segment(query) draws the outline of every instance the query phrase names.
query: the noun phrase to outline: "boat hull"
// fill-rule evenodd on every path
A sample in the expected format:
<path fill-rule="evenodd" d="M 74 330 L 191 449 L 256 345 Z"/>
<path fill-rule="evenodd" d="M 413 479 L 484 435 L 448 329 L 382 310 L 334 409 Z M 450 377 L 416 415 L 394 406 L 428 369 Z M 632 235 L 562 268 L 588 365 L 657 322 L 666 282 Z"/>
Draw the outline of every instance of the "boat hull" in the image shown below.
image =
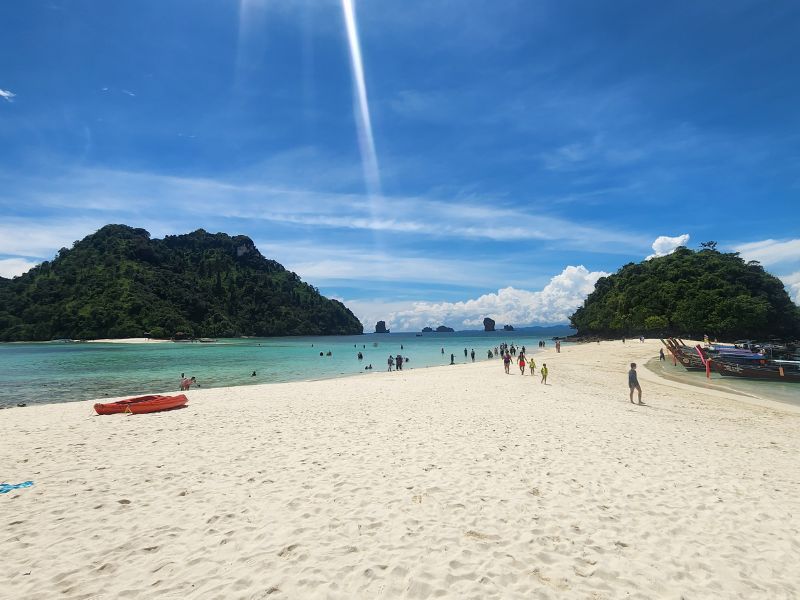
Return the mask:
<path fill-rule="evenodd" d="M 116 414 L 120 413 L 141 414 L 164 411 L 173 409 L 187 405 L 188 399 L 184 394 L 174 396 L 154 395 L 143 396 L 109 403 L 98 403 L 93 406 L 98 415 Z"/>
<path fill-rule="evenodd" d="M 711 360 L 712 369 L 724 376 L 728 376 L 768 380 L 782 382 L 800 383 L 800 372 L 784 368 L 769 366 L 763 367 L 751 366 L 738 363 L 733 363 Z"/>

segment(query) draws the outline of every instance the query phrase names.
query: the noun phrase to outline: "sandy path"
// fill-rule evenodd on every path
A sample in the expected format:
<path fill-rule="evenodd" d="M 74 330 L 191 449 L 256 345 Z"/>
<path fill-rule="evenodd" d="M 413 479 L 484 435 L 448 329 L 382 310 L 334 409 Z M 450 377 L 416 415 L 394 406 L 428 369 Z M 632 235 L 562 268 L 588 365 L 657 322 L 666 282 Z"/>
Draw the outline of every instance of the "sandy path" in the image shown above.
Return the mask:
<path fill-rule="evenodd" d="M 657 355 L 658 341 L 580 345 L 536 357 L 548 363 L 551 385 L 541 386 L 537 377 L 504 374 L 500 361 L 313 382 L 192 391 L 188 409 L 146 416 L 92 417 L 90 402 L 0 410 L 0 479 L 11 483 L 33 478 L 35 486 L 0 496 L 3 558 L 0 568 L 0 598 L 86 598 L 794 598 L 800 596 L 800 414 L 790 406 L 743 404 L 732 395 L 659 379 L 644 368 L 639 371 L 648 407 L 633 406 L 627 401 L 626 364 Z"/>

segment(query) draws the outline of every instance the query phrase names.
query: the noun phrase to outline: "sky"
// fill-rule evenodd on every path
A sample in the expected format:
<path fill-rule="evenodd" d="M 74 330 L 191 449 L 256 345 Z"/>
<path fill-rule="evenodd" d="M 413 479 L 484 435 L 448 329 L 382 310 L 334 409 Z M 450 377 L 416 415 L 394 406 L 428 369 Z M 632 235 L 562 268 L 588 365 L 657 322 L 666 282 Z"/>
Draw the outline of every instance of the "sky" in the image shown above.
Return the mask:
<path fill-rule="evenodd" d="M 264 255 L 278 261 L 325 294 L 344 301 L 371 331 L 379 318 L 395 331 L 445 324 L 460 329 L 479 328 L 484 316 L 516 326 L 564 323 L 601 277 L 627 264 L 713 239 L 721 250 L 759 261 L 782 280 L 795 302 L 800 302 L 800 80 L 795 59 L 800 55 L 800 4 L 793 0 L 672 3 L 578 0 L 408 1 L 346 0 L 165 0 L 161 2 L 78 0 L 30 0 L 0 3 L 0 276 L 16 276 L 106 224 L 122 223 L 147 229 L 154 238 L 202 229 L 250 236 Z"/>

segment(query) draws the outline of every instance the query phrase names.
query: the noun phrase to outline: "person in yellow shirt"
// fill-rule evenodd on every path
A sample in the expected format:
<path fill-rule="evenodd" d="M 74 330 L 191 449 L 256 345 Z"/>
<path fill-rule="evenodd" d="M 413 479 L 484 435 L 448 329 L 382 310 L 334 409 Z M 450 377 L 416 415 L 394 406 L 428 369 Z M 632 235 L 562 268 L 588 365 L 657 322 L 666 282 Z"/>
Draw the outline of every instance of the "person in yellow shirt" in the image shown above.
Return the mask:
<path fill-rule="evenodd" d="M 531 376 L 535 375 L 535 371 L 536 365 L 535 361 L 533 357 L 532 356 L 529 360 L 529 364 L 530 374 Z"/>
<path fill-rule="evenodd" d="M 547 374 L 548 376 L 548 370 L 545 363 L 544 362 L 540 371 L 541 375 L 541 382 L 542 384 L 546 384 Z"/>

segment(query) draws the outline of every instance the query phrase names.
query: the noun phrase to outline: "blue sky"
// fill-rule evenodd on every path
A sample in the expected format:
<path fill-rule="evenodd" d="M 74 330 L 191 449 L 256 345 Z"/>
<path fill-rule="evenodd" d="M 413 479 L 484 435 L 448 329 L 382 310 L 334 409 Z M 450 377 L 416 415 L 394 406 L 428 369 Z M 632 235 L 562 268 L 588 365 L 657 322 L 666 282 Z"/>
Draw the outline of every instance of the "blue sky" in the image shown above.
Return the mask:
<path fill-rule="evenodd" d="M 796 302 L 800 297 L 800 80 L 795 63 L 800 51 L 800 4 L 794 1 L 665 3 L 572 1 L 402 2 L 353 1 L 357 45 L 348 39 L 346 1 L 306 0 L 167 0 L 163 2 L 32 0 L 0 6 L 0 275 L 16 275 L 109 222 L 144 227 L 156 237 L 198 229 L 250 235 L 261 250 L 328 294 L 344 300 L 369 327 L 382 317 L 395 329 L 416 329 L 426 324 L 472 327 L 486 315 L 517 325 L 562 322 L 590 290 L 598 276 L 675 246 L 715 239 L 723 249 L 756 259 L 783 279 Z"/>

